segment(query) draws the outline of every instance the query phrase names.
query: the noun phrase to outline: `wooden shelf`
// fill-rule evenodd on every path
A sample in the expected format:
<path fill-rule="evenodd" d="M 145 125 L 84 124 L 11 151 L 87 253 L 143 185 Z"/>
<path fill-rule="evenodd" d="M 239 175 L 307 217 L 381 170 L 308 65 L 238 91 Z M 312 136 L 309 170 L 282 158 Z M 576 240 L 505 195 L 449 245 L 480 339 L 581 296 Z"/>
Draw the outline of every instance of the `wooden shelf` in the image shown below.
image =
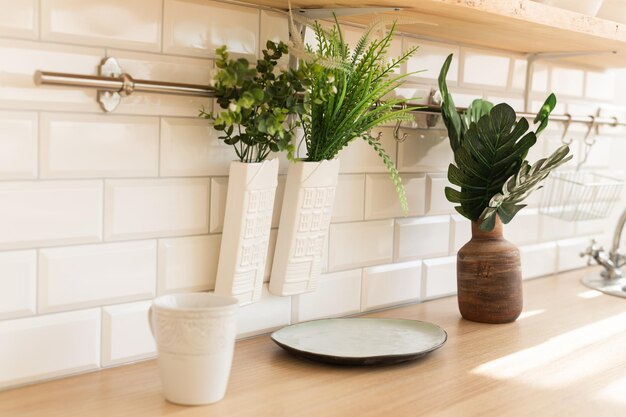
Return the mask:
<path fill-rule="evenodd" d="M 385 13 L 392 16 L 414 18 L 436 24 L 436 26 L 417 24 L 400 26 L 400 31 L 426 37 L 456 43 L 523 53 L 592 51 L 598 54 L 567 59 L 569 61 L 600 68 L 626 67 L 626 25 L 565 10 L 526 0 L 372 0 L 365 2 L 361 0 L 292 0 L 292 8 L 402 7 L 402 11 Z M 251 3 L 286 10 L 287 0 L 246 0 Z M 370 14 L 342 19 L 349 22 L 365 24 L 373 18 Z"/>

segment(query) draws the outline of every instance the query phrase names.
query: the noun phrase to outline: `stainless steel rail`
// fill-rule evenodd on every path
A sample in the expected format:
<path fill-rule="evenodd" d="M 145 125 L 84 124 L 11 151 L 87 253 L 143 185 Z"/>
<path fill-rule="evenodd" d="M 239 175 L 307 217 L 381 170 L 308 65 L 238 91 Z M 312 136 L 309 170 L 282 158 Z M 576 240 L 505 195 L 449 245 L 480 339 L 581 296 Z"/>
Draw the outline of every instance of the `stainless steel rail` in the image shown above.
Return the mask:
<path fill-rule="evenodd" d="M 90 88 L 119 94 L 123 97 L 135 92 L 168 94 L 203 97 L 215 97 L 214 89 L 208 86 L 179 83 L 144 80 L 136 80 L 127 74 L 122 74 L 118 77 L 73 74 L 42 71 L 37 71 L 34 76 L 36 85 L 58 85 L 74 87 Z M 626 121 L 621 121 L 616 118 L 611 118 L 587 116 L 551 115 L 548 120 L 575 123 L 593 124 L 597 126 L 603 125 L 616 126 L 626 126 Z M 413 111 L 417 113 L 428 114 L 440 114 L 440 106 L 422 106 Z M 533 113 L 518 113 L 518 117 L 535 118 Z M 396 109 L 402 109 L 404 105 L 398 105 Z M 459 112 L 466 109 L 458 107 Z"/>
<path fill-rule="evenodd" d="M 124 93 L 128 95 L 134 92 L 154 93 L 209 97 L 213 97 L 214 93 L 213 89 L 209 87 L 200 85 L 142 80 L 136 80 L 126 74 L 119 77 L 111 77 L 91 75 L 83 75 L 62 73 L 41 71 L 37 71 L 34 76 L 36 85 L 60 85 L 74 87 L 90 88 L 105 91 Z"/>

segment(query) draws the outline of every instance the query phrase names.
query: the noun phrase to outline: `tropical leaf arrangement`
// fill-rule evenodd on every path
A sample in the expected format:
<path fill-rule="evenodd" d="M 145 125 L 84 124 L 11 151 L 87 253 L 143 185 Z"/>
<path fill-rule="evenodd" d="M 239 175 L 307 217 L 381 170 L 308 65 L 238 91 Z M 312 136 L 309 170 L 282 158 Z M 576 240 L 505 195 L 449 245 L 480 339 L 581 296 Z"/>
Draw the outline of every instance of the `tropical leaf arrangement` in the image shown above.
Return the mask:
<path fill-rule="evenodd" d="M 547 125 L 548 117 L 556 104 L 556 98 L 553 93 L 548 97 L 534 120 L 535 130 L 529 130 L 529 123 L 524 117 L 518 120 L 515 111 L 505 103 L 496 105 L 484 100 L 476 99 L 464 113 L 457 112 L 453 99 L 446 86 L 446 76 L 453 57 L 451 54 L 446 60 L 439 75 L 439 86 L 442 97 L 442 116 L 447 129 L 450 143 L 454 156 L 454 162 L 448 166 L 448 181 L 459 188 L 446 187 L 445 194 L 449 201 L 458 204 L 455 208 L 460 214 L 472 221 L 479 221 L 481 230 L 490 232 L 494 228 L 497 215 L 505 225 L 526 205 L 520 203 L 535 190 L 539 188 L 541 183 L 552 171 L 572 158 L 566 145 L 559 148 L 547 158 L 541 159 L 531 166 L 526 159 L 529 150 L 537 141 L 537 137 Z"/>
<path fill-rule="evenodd" d="M 248 163 L 264 161 L 271 152 L 287 151 L 291 156 L 295 148 L 293 142 L 296 128 L 300 125 L 298 118 L 293 116 L 303 112 L 303 103 L 298 100 L 298 93 L 303 93 L 307 82 L 296 71 L 280 70 L 277 66 L 282 57 L 288 53 L 288 47 L 285 43 L 268 41 L 262 58 L 257 60 L 256 66 L 252 67 L 246 58 L 231 59 L 225 46 L 217 49 L 216 72 L 213 79 L 216 101 L 222 110 L 216 114 L 200 110 L 200 116 L 213 121 L 215 130 L 222 132 L 221 138 L 227 145 L 232 145 L 240 161 Z"/>
<path fill-rule="evenodd" d="M 326 28 L 316 21 L 303 20 L 314 32 L 316 41 L 316 50 L 305 44 L 294 24 L 293 15 L 291 19 L 292 44 L 289 52 L 300 59 L 299 73 L 310 82 L 304 97 L 304 111 L 299 115 L 304 134 L 303 139 L 298 146 L 305 145 L 308 162 L 334 159 L 344 147 L 357 138 L 364 138 L 380 157 L 387 168 L 394 184 L 404 211 L 408 210 L 404 188 L 399 174 L 392 160 L 382 146 L 379 139 L 371 136 L 370 131 L 378 126 L 393 122 L 414 120 L 410 113 L 415 107 L 397 106 L 405 100 L 386 97 L 402 84 L 405 78 L 415 73 L 399 75 L 395 71 L 416 52 L 416 48 L 412 48 L 397 58 L 389 59 L 388 54 L 394 35 L 395 23 L 391 24 L 389 31 L 385 31 L 387 24 L 379 19 L 368 26 L 352 50 L 345 41 L 337 18 L 332 26 Z"/>

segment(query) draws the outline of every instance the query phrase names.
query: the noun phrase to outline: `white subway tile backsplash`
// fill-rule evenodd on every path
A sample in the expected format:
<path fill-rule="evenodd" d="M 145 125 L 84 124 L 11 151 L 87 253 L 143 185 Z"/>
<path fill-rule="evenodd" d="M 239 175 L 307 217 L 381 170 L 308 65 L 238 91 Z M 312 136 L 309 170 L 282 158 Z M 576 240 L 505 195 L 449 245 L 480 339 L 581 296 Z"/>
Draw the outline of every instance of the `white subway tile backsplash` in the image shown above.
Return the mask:
<path fill-rule="evenodd" d="M 518 246 L 536 242 L 539 240 L 539 214 L 538 209 L 525 208 L 519 212 L 509 224 L 504 225 L 504 237 L 512 243 Z"/>
<path fill-rule="evenodd" d="M 610 102 L 614 100 L 616 91 L 615 73 L 611 70 L 603 72 L 587 71 L 586 74 L 585 93 L 585 97 L 589 98 L 602 100 Z"/>
<path fill-rule="evenodd" d="M 135 79 L 204 85 L 209 85 L 213 64 L 212 60 L 143 53 L 131 52 L 123 50 L 108 50 L 106 55 L 115 57 L 125 72 L 131 74 Z M 115 111 L 119 114 L 133 114 L 170 116 L 197 117 L 200 109 L 212 110 L 212 98 L 164 94 L 142 93 L 133 93 L 132 95 L 125 97 Z"/>
<path fill-rule="evenodd" d="M 463 246 L 470 241 L 472 236 L 471 227 L 471 221 L 468 219 L 458 214 L 456 214 L 451 216 L 451 246 L 450 253 L 456 253 Z"/>
<path fill-rule="evenodd" d="M 0 389 L 7 387 L 89 370 L 97 369 L 100 363 L 100 324 L 101 314 L 99 309 L 78 311 L 0 322 Z"/>
<path fill-rule="evenodd" d="M 2 12 L 0 15 L 0 36 L 14 37 L 35 39 L 38 35 L 39 13 L 39 0 L 22 0 L 18 1 L 10 0 L 0 0 L 0 9 Z"/>
<path fill-rule="evenodd" d="M 37 114 L 33 112 L 18 112 L 0 111 L 0 179 L 31 179 L 37 177 L 38 143 L 38 121 Z"/>
<path fill-rule="evenodd" d="M 254 59 L 258 53 L 259 21 L 259 13 L 258 9 L 205 0 L 165 0 L 165 7 L 163 46 L 164 52 L 170 53 L 208 57 L 215 57 L 215 49 L 225 44 L 228 48 L 229 52 L 245 56 L 249 59 Z"/>
<path fill-rule="evenodd" d="M 447 56 L 452 53 L 454 57 L 449 69 L 447 80 L 451 86 L 458 80 L 460 51 L 459 47 L 440 43 L 427 42 L 427 41 L 408 38 L 404 38 L 405 41 L 403 49 L 407 50 L 412 47 L 419 46 L 417 52 L 407 62 L 407 72 L 424 71 L 412 76 L 415 77 L 429 79 L 437 79 L 441 68 Z"/>
<path fill-rule="evenodd" d="M 41 118 L 41 141 L 40 174 L 44 178 L 129 177 L 158 176 L 159 144 L 158 118 L 57 113 L 42 113 Z"/>
<path fill-rule="evenodd" d="M 158 260 L 158 294 L 185 291 L 202 291 L 214 289 L 221 241 L 221 235 L 211 235 L 209 236 L 200 236 L 164 239 L 159 239 Z"/>
<path fill-rule="evenodd" d="M 50 312 L 144 299 L 154 296 L 156 285 L 156 241 L 137 241 L 131 242 L 46 249 L 40 250 L 39 255 L 39 312 Z"/>
<path fill-rule="evenodd" d="M 361 304 L 363 311 L 370 310 L 407 302 L 420 300 L 421 292 L 422 266 L 422 261 L 415 261 L 403 263 L 378 266 L 366 268 L 363 271 Z"/>
<path fill-rule="evenodd" d="M 264 284 L 260 301 L 239 308 L 237 320 L 237 329 L 238 337 L 247 337 L 268 332 L 286 325 L 289 325 L 291 321 L 291 297 L 281 297 L 274 295 L 269 292 L 267 284 Z"/>
<path fill-rule="evenodd" d="M 576 238 L 558 241 L 557 243 L 558 257 L 557 272 L 580 268 L 587 266 L 587 257 L 583 257 L 579 256 L 591 245 L 591 237 L 583 237 L 581 238 Z"/>
<path fill-rule="evenodd" d="M 361 281 L 362 271 L 359 269 L 327 274 L 322 274 L 317 284 L 317 289 L 313 292 L 302 294 L 292 297 L 292 320 L 294 323 L 328 317 L 338 316 L 356 313 L 360 312 L 361 300 Z"/>
<path fill-rule="evenodd" d="M 511 88 L 517 90 L 524 90 L 525 88 L 527 67 L 527 60 L 514 58 L 513 61 L 513 68 L 512 73 Z"/>
<path fill-rule="evenodd" d="M 386 263 L 390 262 L 392 258 L 393 234 L 393 219 L 374 221 L 334 224 L 330 226 L 329 243 L 329 270 L 332 271 Z"/>
<path fill-rule="evenodd" d="M 289 24 L 287 16 L 282 14 L 263 10 L 261 10 L 260 31 L 260 50 L 266 49 L 266 42 L 270 40 L 276 43 L 281 41 L 285 43 L 289 43 Z M 289 63 L 287 57 L 283 58 L 284 63 Z"/>
<path fill-rule="evenodd" d="M 596 219 L 577 222 L 576 227 L 576 235 L 593 235 L 598 236 L 612 230 L 616 223 L 611 217 L 604 219 Z"/>
<path fill-rule="evenodd" d="M 422 298 L 426 300 L 445 296 L 455 294 L 457 290 L 456 273 L 456 256 L 431 259 L 423 261 L 423 271 Z"/>
<path fill-rule="evenodd" d="M 156 345 L 150 330 L 148 318 L 148 311 L 152 301 L 139 302 L 106 307 L 102 309 L 102 366 L 105 367 L 127 362 L 153 357 L 156 355 Z"/>
<path fill-rule="evenodd" d="M 36 251 L 31 250 L 29 251 L 0 252 L 0 320 L 21 317 L 31 315 L 36 313 L 37 272 L 37 262 Z"/>
<path fill-rule="evenodd" d="M 355 138 L 347 147 L 340 151 L 337 157 L 340 159 L 340 173 L 383 173 L 388 171 L 376 151 L 362 138 Z M 380 143 L 392 161 L 396 161 L 396 142 L 393 136 L 393 128 L 381 128 L 377 131 L 373 131 L 372 136 L 376 137 L 379 131 L 383 132 Z"/>
<path fill-rule="evenodd" d="M 407 132 L 409 135 L 406 140 L 398 145 L 398 168 L 400 172 L 442 172 L 447 171 L 449 165 L 453 160 L 452 153 L 446 131 L 435 129 L 422 129 L 420 130 L 411 130 Z"/>
<path fill-rule="evenodd" d="M 394 259 L 396 261 L 405 261 L 420 258 L 447 255 L 449 251 L 450 225 L 450 216 L 433 216 L 396 220 L 396 225 Z"/>
<path fill-rule="evenodd" d="M 62 88 L 51 86 L 35 86 L 33 74 L 38 70 L 96 75 L 96 69 L 104 55 L 103 49 L 70 46 L 4 39 L 0 39 L 0 108 L 19 109 L 47 109 L 52 110 L 99 111 L 99 106 L 91 89 L 69 88 Z"/>
<path fill-rule="evenodd" d="M 611 158 L 611 154 L 613 150 L 612 141 L 617 140 L 622 140 L 622 138 L 616 139 L 608 137 L 598 137 L 596 142 L 590 150 L 587 159 L 584 164 L 584 168 L 601 168 L 608 169 Z M 580 154 L 584 155 L 585 149 L 584 151 L 585 146 L 582 142 Z"/>
<path fill-rule="evenodd" d="M 406 83 L 401 86 L 394 89 L 392 94 L 394 98 L 401 98 L 413 104 L 421 104 L 425 105 L 428 104 L 429 97 L 430 93 L 430 87 L 422 84 L 416 84 Z"/>
<path fill-rule="evenodd" d="M 116 240 L 152 237 L 177 236 L 208 233 L 209 225 L 209 190 L 210 184 L 208 179 L 164 179 L 160 180 L 107 180 L 105 188 L 105 240 Z"/>
<path fill-rule="evenodd" d="M 459 188 L 450 184 L 447 179 L 447 175 L 442 173 L 443 174 L 429 174 L 427 177 L 427 189 L 429 193 L 429 203 L 427 207 L 427 212 L 429 215 L 438 214 L 447 214 L 456 213 L 454 208 L 455 204 L 448 201 L 445 195 L 445 187 L 449 186 L 453 188 Z"/>
<path fill-rule="evenodd" d="M 576 223 L 564 220 L 543 214 L 539 215 L 539 228 L 540 240 L 546 241 L 549 240 L 557 240 L 575 236 L 576 232 Z"/>
<path fill-rule="evenodd" d="M 210 233 L 221 233 L 222 231 L 225 212 L 227 194 L 228 184 L 228 177 L 219 177 L 215 178 L 211 178 L 210 211 Z M 275 205 L 277 200 L 281 200 L 280 204 L 282 205 L 282 198 L 279 199 L 278 192 L 275 199 Z"/>
<path fill-rule="evenodd" d="M 479 99 L 486 99 L 486 94 L 479 90 L 472 92 L 462 92 L 468 90 L 463 90 L 451 89 L 451 93 L 453 96 L 456 106 L 461 107 L 469 107 L 474 100 Z"/>
<path fill-rule="evenodd" d="M 547 92 L 548 88 L 549 81 L 550 75 L 549 67 L 545 64 L 535 63 L 533 69 L 532 74 L 532 83 L 531 88 L 533 92 Z"/>
<path fill-rule="evenodd" d="M 555 242 L 546 243 L 524 246 L 519 248 L 520 252 L 522 269 L 522 275 L 523 279 L 530 279 L 555 273 L 557 270 L 557 246 Z"/>
<path fill-rule="evenodd" d="M 508 96 L 504 97 L 496 95 L 489 94 L 486 98 L 490 101 L 495 105 L 502 103 L 506 103 L 511 107 L 517 112 L 523 112 L 525 108 L 525 104 L 523 96 Z"/>
<path fill-rule="evenodd" d="M 468 84 L 475 84 L 505 89 L 507 87 L 509 76 L 509 69 L 511 62 L 511 58 L 506 55 L 489 53 L 482 51 L 463 48 L 463 83 Z"/>
<path fill-rule="evenodd" d="M 207 120 L 184 118 L 162 118 L 161 123 L 161 176 L 203 176 L 228 175 L 230 162 L 237 158 L 231 146 L 224 144 L 222 140 L 218 139 L 219 134 Z"/>
<path fill-rule="evenodd" d="M 340 175 L 338 182 L 333 211 L 332 222 L 343 222 L 363 220 L 364 216 L 365 184 L 365 175 L 361 174 L 353 175 Z"/>
<path fill-rule="evenodd" d="M 585 72 L 581 69 L 558 67 L 553 67 L 551 71 L 551 90 L 557 95 L 564 95 L 576 97 L 582 97 L 584 89 L 584 78 Z"/>
<path fill-rule="evenodd" d="M 98 181 L 78 181 L 72 182 L 51 181 L 47 182 L 8 182 L 0 183 L 0 227 L 0 249 L 28 248 L 45 246 L 95 242 L 101 240 L 102 226 L 102 183 Z"/>
<path fill-rule="evenodd" d="M 143 0 L 139 2 L 129 2 L 124 0 L 41 0 L 42 40 L 61 42 L 119 47 L 155 51 L 160 51 L 162 11 L 162 0 Z"/>
<path fill-rule="evenodd" d="M 370 220 L 404 216 L 395 187 L 388 174 L 366 174 L 366 180 L 365 203 L 365 219 Z M 425 214 L 426 190 L 426 183 L 425 176 L 412 174 L 401 174 L 402 180 L 404 186 L 408 204 L 408 216 L 416 216 Z"/>

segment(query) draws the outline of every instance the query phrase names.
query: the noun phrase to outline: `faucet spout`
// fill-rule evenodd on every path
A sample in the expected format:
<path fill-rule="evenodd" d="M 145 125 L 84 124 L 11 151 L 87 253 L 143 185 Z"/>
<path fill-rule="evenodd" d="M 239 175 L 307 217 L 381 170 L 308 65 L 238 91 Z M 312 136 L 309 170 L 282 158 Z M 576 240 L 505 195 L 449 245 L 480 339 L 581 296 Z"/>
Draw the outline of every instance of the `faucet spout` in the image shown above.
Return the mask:
<path fill-rule="evenodd" d="M 592 258 L 600 265 L 605 269 L 601 273 L 602 278 L 610 282 L 616 282 L 624 277 L 624 274 L 620 267 L 626 265 L 626 256 L 619 252 L 623 231 L 626 226 L 626 209 L 621 216 L 616 228 L 611 249 L 607 254 L 603 247 L 596 245 L 595 239 L 585 252 L 581 253 L 581 257 L 588 256 L 590 263 Z"/>
<path fill-rule="evenodd" d="M 626 264 L 626 256 L 620 254 L 619 250 L 622 236 L 624 229 L 626 226 L 626 208 L 620 218 L 618 222 L 614 236 L 611 250 L 609 253 L 609 257 L 616 266 L 618 268 Z"/>

